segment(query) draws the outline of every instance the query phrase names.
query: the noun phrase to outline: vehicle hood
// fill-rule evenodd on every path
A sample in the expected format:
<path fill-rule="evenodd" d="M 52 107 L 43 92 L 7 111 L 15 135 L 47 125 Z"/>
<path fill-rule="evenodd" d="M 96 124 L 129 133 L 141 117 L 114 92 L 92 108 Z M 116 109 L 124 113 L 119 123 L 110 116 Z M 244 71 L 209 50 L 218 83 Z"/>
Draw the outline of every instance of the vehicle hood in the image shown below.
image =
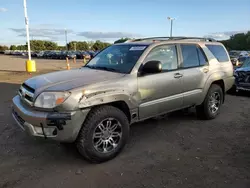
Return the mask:
<path fill-rule="evenodd" d="M 250 71 L 250 67 L 241 67 L 243 68 L 238 68 L 235 70 L 236 72 L 239 71 Z"/>
<path fill-rule="evenodd" d="M 57 91 L 65 91 L 69 90 L 83 86 L 95 83 L 119 78 L 123 76 L 124 76 L 124 74 L 106 71 L 90 69 L 88 68 L 82 68 L 78 69 L 74 69 L 70 70 L 53 72 L 51 73 L 45 74 L 31 78 L 25 81 L 25 84 L 32 88 L 36 90 L 36 94 L 44 90 Z"/>

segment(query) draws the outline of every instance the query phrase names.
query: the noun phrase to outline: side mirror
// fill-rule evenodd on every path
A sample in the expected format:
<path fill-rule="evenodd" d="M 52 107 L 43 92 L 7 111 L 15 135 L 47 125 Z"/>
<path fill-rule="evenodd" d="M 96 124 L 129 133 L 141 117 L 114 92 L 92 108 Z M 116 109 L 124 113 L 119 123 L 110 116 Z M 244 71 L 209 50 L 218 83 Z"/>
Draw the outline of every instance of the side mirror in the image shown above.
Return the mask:
<path fill-rule="evenodd" d="M 162 65 L 160 61 L 149 61 L 145 63 L 142 68 L 141 71 L 142 74 L 146 74 L 159 73 L 162 71 Z"/>

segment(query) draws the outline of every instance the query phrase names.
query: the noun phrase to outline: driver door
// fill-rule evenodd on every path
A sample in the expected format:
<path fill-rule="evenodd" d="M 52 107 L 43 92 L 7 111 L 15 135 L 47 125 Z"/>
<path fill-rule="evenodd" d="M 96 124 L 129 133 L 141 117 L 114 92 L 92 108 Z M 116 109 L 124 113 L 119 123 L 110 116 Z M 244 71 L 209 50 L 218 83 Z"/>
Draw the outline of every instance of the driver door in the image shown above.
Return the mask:
<path fill-rule="evenodd" d="M 139 113 L 139 117 L 141 120 L 144 119 L 162 114 L 179 109 L 183 106 L 182 81 L 182 73 L 180 69 L 179 71 L 179 66 L 176 45 L 164 45 L 158 46 L 152 49 L 147 56 L 144 61 L 144 63 L 153 60 L 161 61 L 162 65 L 162 72 L 160 73 L 145 75 L 138 77 L 138 87 L 140 96 Z"/>

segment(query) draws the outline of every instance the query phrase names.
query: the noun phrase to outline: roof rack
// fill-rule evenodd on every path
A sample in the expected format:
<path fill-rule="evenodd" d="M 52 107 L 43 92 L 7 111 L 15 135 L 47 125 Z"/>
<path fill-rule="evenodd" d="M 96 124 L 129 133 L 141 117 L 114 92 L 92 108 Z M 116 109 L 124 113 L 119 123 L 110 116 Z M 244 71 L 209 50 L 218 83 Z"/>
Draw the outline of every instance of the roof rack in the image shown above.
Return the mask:
<path fill-rule="evenodd" d="M 216 40 L 212 38 L 208 38 L 196 37 L 185 37 L 179 36 L 177 37 L 158 37 L 142 38 L 129 40 L 125 41 L 125 43 L 130 42 L 135 42 L 150 41 L 156 42 L 157 41 L 161 41 L 176 40 L 196 40 L 208 42 L 216 42 Z"/>

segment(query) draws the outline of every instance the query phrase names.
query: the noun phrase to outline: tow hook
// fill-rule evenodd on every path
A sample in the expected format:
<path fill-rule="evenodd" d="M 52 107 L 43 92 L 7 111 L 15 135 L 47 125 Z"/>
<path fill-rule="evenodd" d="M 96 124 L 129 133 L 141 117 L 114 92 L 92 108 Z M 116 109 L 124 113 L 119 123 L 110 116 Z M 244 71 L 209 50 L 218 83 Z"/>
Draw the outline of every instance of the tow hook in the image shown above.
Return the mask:
<path fill-rule="evenodd" d="M 43 124 L 41 122 L 40 124 L 42 128 L 42 131 L 45 139 L 47 139 L 47 137 L 45 133 Z"/>
<path fill-rule="evenodd" d="M 71 120 L 71 114 L 69 113 L 54 113 L 56 114 L 51 114 L 47 116 L 47 125 L 50 126 L 56 126 L 58 130 L 62 130 L 64 129 L 63 126 L 66 125 L 66 120 Z"/>

